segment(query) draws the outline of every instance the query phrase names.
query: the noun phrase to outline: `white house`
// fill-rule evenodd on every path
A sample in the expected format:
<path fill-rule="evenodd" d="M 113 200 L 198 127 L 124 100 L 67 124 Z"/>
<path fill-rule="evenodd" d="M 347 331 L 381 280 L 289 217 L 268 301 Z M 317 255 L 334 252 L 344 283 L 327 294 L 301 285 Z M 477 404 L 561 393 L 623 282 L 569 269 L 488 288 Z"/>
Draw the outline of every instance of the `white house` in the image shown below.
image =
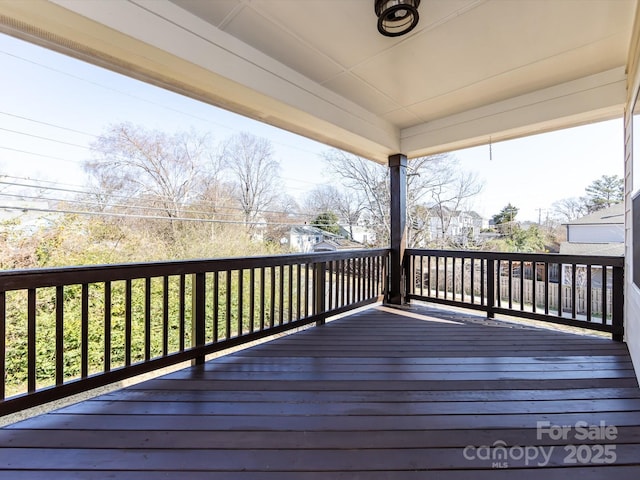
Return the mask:
<path fill-rule="evenodd" d="M 296 226 L 291 229 L 289 235 L 289 244 L 292 251 L 305 252 L 309 252 L 313 250 L 313 246 L 323 241 L 327 235 L 328 232 L 312 226 Z"/>
<path fill-rule="evenodd" d="M 480 231 L 488 225 L 486 221 L 476 211 L 450 211 L 446 209 L 444 213 L 445 216 L 444 221 L 446 227 L 443 232 L 443 221 L 437 213 L 435 209 L 431 209 L 428 224 L 430 240 L 436 240 L 446 238 L 451 240 L 461 245 L 466 245 L 469 240 L 476 241 L 480 238 Z"/>
<path fill-rule="evenodd" d="M 593 255 L 613 255 L 620 256 L 624 255 L 624 237 L 625 233 L 624 220 L 624 204 L 621 203 L 595 212 L 565 224 L 567 229 L 567 241 L 560 245 L 560 254 Z"/>

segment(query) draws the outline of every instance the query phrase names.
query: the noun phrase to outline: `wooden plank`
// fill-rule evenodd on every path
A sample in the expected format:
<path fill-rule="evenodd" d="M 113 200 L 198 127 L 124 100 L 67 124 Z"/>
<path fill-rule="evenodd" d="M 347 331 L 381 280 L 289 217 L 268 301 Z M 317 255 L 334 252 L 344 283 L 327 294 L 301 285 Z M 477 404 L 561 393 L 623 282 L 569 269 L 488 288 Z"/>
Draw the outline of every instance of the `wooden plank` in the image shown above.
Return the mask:
<path fill-rule="evenodd" d="M 259 431 L 263 430 L 282 431 L 335 431 L 350 430 L 366 432 L 382 430 L 424 430 L 534 428 L 541 417 L 535 414 L 472 414 L 444 416 L 440 415 L 360 415 L 356 416 L 328 415 L 290 415 L 276 416 L 250 415 L 238 416 L 216 415 L 103 415 L 99 414 L 85 415 L 64 414 L 60 413 L 29 419 L 7 428 L 64 429 L 71 425 L 76 429 L 100 429 L 108 425 L 109 429 L 120 430 L 186 430 Z M 579 413 L 559 413 L 545 414 L 544 419 L 555 425 L 574 425 L 579 421 L 584 421 L 591 425 L 597 425 L 601 422 L 617 426 L 640 426 L 640 412 L 581 412 Z"/>
<path fill-rule="evenodd" d="M 353 470 L 355 465 L 364 470 L 392 470 L 398 472 L 422 470 L 427 471 L 450 469 L 477 468 L 491 470 L 492 461 L 463 454 L 463 449 L 456 448 L 410 449 L 387 450 L 383 449 L 351 450 L 293 450 L 279 449 L 278 453 L 262 450 L 232 450 L 210 449 L 172 450 L 135 449 L 119 450 L 116 455 L 113 449 L 63 449 L 52 455 L 50 450 L 33 448 L 7 448 L 0 451 L 0 463 L 12 469 L 28 467 L 34 469 L 91 469 L 97 466 L 101 469 L 137 471 L 175 469 L 179 466 L 188 471 L 238 471 L 245 472 L 274 470 L 296 472 L 301 471 L 328 472 Z M 510 457 L 508 463 L 510 468 L 533 468 L 543 466 L 566 466 L 567 451 L 560 447 L 545 447 L 550 455 L 546 460 L 536 448 L 537 457 L 531 459 Z M 623 445 L 616 445 L 616 465 L 637 465 L 637 459 L 640 454 L 640 445 Z"/>
<path fill-rule="evenodd" d="M 231 372 L 219 371 L 209 372 L 178 372 L 173 374 L 168 378 L 181 379 L 179 378 L 213 380 L 234 380 L 245 381 L 249 380 L 272 381 L 313 381 L 317 380 L 326 381 L 387 381 L 391 382 L 404 381 L 495 381 L 497 372 L 485 371 L 431 372 L 408 372 L 404 371 L 392 372 L 367 372 L 359 371 L 343 372 L 325 371 L 321 372 L 313 371 L 292 372 L 282 371 L 235 371 Z M 499 371 L 500 380 L 558 380 L 619 378 L 636 379 L 634 369 L 609 369 L 603 370 L 543 371 Z"/>
<path fill-rule="evenodd" d="M 398 365 L 402 366 L 425 365 L 457 365 L 466 366 L 477 364 L 490 368 L 493 366 L 497 368 L 512 365 L 539 365 L 544 368 L 550 368 L 555 365 L 572 364 L 580 365 L 584 368 L 589 368 L 592 362 L 600 364 L 613 363 L 624 365 L 631 363 L 628 353 L 624 355 L 570 356 L 529 357 L 523 356 L 512 357 L 508 356 L 494 357 L 471 356 L 465 357 L 422 357 L 418 356 L 410 358 L 374 357 L 348 357 L 338 356 L 317 358 L 313 356 L 300 357 L 278 357 L 254 355 L 245 356 L 244 351 L 239 353 L 217 358 L 214 362 L 209 362 L 202 368 L 209 369 L 223 368 L 227 364 L 256 365 L 289 365 L 293 363 L 318 367 L 326 365 L 332 368 L 339 364 L 356 365 L 375 365 L 380 367 Z"/>
<path fill-rule="evenodd" d="M 76 404 L 57 411 L 58 414 L 143 415 L 300 415 L 331 416 L 419 415 L 496 414 L 532 414 L 555 413 L 604 412 L 626 411 L 640 413 L 640 399 L 605 399 L 603 400 L 574 400 L 569 404 L 565 401 L 516 401 L 512 400 L 499 402 L 473 401 L 469 402 L 377 402 L 341 403 L 335 402 L 319 406 L 314 403 L 298 403 L 264 402 L 257 406 L 254 402 L 194 402 L 166 401 L 162 402 L 132 401 L 89 401 Z"/>
<path fill-rule="evenodd" d="M 159 449 L 238 449 L 271 450 L 275 448 L 292 449 L 367 449 L 386 448 L 390 449 L 411 448 L 463 448 L 468 445 L 488 445 L 499 439 L 510 445 L 558 445 L 557 441 L 547 436 L 538 439 L 536 429 L 432 430 L 377 430 L 374 435 L 353 431 L 218 431 L 207 430 L 197 431 L 176 430 L 172 431 L 150 430 L 115 430 L 106 428 L 99 430 L 28 430 L 14 429 L 0 430 L 0 445 L 27 448 L 112 448 L 121 449 L 136 448 Z M 640 426 L 618 426 L 616 439 L 607 440 L 607 444 L 640 444 Z M 599 439 L 584 439 L 579 444 L 591 445 L 601 443 Z"/>
<path fill-rule="evenodd" d="M 323 390 L 327 391 L 344 390 L 415 391 L 434 390 L 484 390 L 489 391 L 498 389 L 513 390 L 536 390 L 569 388 L 567 389 L 610 388 L 626 388 L 638 386 L 636 378 L 610 379 L 595 379 L 588 378 L 571 380 L 564 379 L 556 380 L 486 380 L 472 381 L 468 380 L 448 381 L 363 381 L 359 382 L 339 381 L 267 381 L 258 379 L 245 381 L 221 380 L 217 381 L 193 379 L 178 380 L 158 379 L 149 381 L 150 387 L 155 389 L 178 390 L 253 390 L 272 391 L 277 390 L 288 391 Z"/>
<path fill-rule="evenodd" d="M 308 403 L 321 404 L 339 402 L 345 403 L 376 402 L 433 402 L 488 401 L 528 401 L 560 400 L 566 402 L 576 400 L 640 398 L 640 388 L 561 389 L 525 390 L 496 389 L 490 390 L 406 390 L 400 398 L 395 390 L 376 390 L 372 391 L 360 390 L 311 390 L 307 391 L 277 390 L 191 390 L 187 389 L 155 390 L 144 386 L 140 388 L 132 387 L 97 397 L 104 400 L 161 402 L 168 401 L 203 402 L 257 402 Z"/>

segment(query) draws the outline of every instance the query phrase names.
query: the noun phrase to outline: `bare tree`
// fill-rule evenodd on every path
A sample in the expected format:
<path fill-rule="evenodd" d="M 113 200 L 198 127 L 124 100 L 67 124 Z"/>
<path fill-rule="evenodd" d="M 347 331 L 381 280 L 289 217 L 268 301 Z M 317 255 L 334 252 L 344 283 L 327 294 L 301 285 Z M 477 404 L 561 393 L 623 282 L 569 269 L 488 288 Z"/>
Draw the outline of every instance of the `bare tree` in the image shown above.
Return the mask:
<path fill-rule="evenodd" d="M 244 221 L 246 226 L 252 228 L 264 212 L 273 204 L 279 193 L 278 184 L 280 167 L 278 161 L 273 158 L 273 149 L 269 141 L 248 133 L 244 132 L 234 136 L 223 145 L 222 158 L 223 163 L 230 173 L 232 181 L 235 185 L 236 197 L 242 211 Z"/>
<path fill-rule="evenodd" d="M 191 200 L 196 197 L 219 171 L 218 163 L 213 151 L 208 134 L 201 135 L 194 132 L 183 132 L 170 135 L 160 131 L 149 130 L 126 123 L 112 126 L 91 145 L 94 158 L 85 163 L 85 170 L 94 181 L 97 196 L 104 210 L 113 204 L 121 205 L 128 198 L 130 204 L 140 205 L 144 204 L 159 208 L 155 214 L 159 211 L 169 218 L 177 218 L 181 216 L 183 207 Z"/>
<path fill-rule="evenodd" d="M 265 233 L 265 240 L 277 245 L 282 245 L 287 244 L 292 227 L 300 222 L 302 217 L 299 211 L 300 209 L 295 199 L 291 195 L 281 194 L 272 204 L 272 208 L 264 213 L 265 217 L 267 221 L 267 225 Z"/>
<path fill-rule="evenodd" d="M 304 210 L 309 218 L 314 218 L 318 215 L 324 213 L 335 213 L 339 218 L 341 223 L 347 227 L 352 238 L 353 236 L 353 229 L 358 223 L 363 211 L 364 206 L 361 198 L 352 191 L 347 189 L 340 189 L 333 185 L 322 185 L 315 188 L 308 193 L 305 200 L 305 206 Z"/>
<path fill-rule="evenodd" d="M 568 222 L 584 216 L 588 213 L 588 209 L 584 199 L 572 197 L 556 201 L 552 205 L 552 210 L 555 216 L 562 222 Z"/>
<path fill-rule="evenodd" d="M 447 155 L 438 155 L 410 160 L 408 164 L 407 185 L 407 206 L 409 233 L 408 245 L 413 245 L 426 239 L 430 212 L 425 206 L 437 206 L 456 209 L 462 207 L 466 200 L 480 192 L 482 186 L 475 175 L 461 173 L 454 158 Z M 388 245 L 390 238 L 390 210 L 389 171 L 387 167 L 341 151 L 333 150 L 325 154 L 325 159 L 333 172 L 350 192 L 356 196 L 361 205 L 361 221 L 376 234 L 376 245 Z"/>
<path fill-rule="evenodd" d="M 465 203 L 470 199 L 482 191 L 483 185 L 478 179 L 476 173 L 464 172 L 458 171 L 453 165 L 449 165 L 448 168 L 442 170 L 440 176 L 436 177 L 438 181 L 436 185 L 432 187 L 431 191 L 432 205 L 431 211 L 434 212 L 438 219 L 440 233 L 441 247 L 445 245 L 447 241 L 451 241 L 448 234 L 451 223 L 454 216 L 459 214 L 461 210 L 466 207 Z"/>
<path fill-rule="evenodd" d="M 324 158 L 333 173 L 351 193 L 355 202 L 361 205 L 361 214 L 360 221 L 376 235 L 376 243 L 380 245 L 387 245 L 390 240 L 390 222 L 389 213 L 390 197 L 388 168 L 365 159 L 339 150 L 332 150 L 324 154 Z"/>

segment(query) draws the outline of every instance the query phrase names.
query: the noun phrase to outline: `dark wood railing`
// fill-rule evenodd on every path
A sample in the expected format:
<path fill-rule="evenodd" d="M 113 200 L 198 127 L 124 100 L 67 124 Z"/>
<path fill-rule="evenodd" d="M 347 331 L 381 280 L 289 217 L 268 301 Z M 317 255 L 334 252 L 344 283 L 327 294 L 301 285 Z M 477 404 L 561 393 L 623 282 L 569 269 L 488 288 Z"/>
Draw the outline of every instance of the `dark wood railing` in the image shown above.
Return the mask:
<path fill-rule="evenodd" d="M 295 255 L 44 269 L 0 272 L 0 371 L 4 379 L 0 384 L 0 414 L 6 414 L 189 360 L 201 364 L 208 354 L 311 323 L 322 324 L 327 317 L 382 300 L 387 289 L 388 249 Z"/>
<path fill-rule="evenodd" d="M 406 250 L 404 266 L 407 298 L 485 311 L 489 317 L 501 314 L 579 327 L 611 333 L 614 340 L 622 341 L 624 332 L 623 321 L 624 257 L 481 252 L 476 251 Z"/>

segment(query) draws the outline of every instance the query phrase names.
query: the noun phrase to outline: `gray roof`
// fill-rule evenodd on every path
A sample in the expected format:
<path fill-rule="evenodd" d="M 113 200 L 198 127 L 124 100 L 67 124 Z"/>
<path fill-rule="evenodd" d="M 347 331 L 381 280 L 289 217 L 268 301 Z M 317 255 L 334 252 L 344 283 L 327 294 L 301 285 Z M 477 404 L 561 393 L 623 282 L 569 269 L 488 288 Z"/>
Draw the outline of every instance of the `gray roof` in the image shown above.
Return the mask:
<path fill-rule="evenodd" d="M 583 225 L 606 224 L 617 224 L 624 225 L 624 203 L 620 203 L 598 211 L 566 223 L 566 225 Z"/>
<path fill-rule="evenodd" d="M 559 254 L 578 255 L 619 256 L 623 256 L 625 247 L 624 243 L 591 243 L 569 242 L 561 242 Z"/>

